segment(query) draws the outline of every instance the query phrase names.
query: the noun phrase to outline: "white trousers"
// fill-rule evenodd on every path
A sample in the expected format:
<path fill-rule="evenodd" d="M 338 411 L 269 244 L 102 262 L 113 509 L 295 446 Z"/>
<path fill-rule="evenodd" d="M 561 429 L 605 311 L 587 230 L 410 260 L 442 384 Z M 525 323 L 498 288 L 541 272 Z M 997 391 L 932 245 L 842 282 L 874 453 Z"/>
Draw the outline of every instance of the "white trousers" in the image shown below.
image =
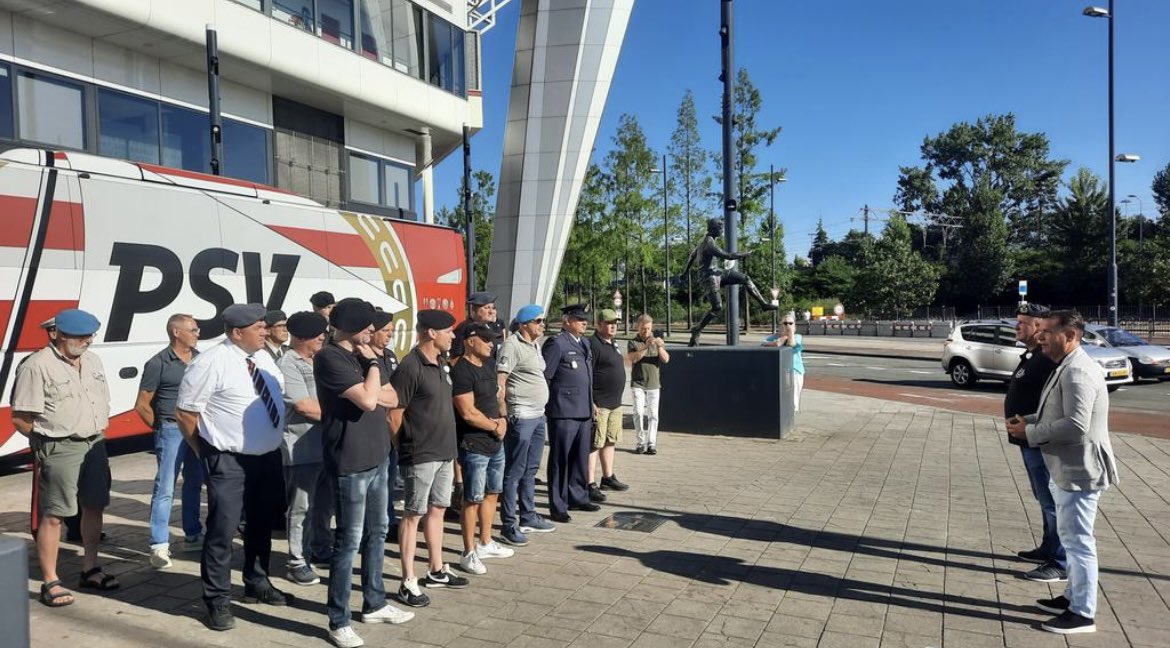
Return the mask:
<path fill-rule="evenodd" d="M 646 389 L 639 387 L 632 387 L 633 401 L 633 411 L 637 444 L 643 446 L 655 446 L 659 424 L 659 413 L 660 389 Z"/>
<path fill-rule="evenodd" d="M 800 408 L 800 398 L 803 387 L 804 379 L 804 373 L 793 372 L 793 379 L 794 383 L 793 396 L 794 410 L 799 412 Z"/>

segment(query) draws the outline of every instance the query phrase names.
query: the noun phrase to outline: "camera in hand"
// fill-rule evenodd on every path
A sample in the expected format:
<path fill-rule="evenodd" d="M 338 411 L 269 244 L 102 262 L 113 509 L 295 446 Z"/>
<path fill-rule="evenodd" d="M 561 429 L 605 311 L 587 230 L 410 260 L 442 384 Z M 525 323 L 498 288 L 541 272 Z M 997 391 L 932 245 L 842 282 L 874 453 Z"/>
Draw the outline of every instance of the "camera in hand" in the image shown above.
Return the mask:
<path fill-rule="evenodd" d="M 663 331 L 661 330 L 653 330 L 652 335 L 656 338 L 663 338 Z"/>

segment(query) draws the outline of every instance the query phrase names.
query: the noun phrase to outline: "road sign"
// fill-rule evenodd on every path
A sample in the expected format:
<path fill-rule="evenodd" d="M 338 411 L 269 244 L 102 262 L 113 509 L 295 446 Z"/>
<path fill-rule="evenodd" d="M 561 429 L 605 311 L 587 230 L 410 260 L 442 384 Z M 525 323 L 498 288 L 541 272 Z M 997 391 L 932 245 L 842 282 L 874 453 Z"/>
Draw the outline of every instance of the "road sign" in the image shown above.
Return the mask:
<path fill-rule="evenodd" d="M 622 295 L 620 291 L 616 290 L 613 296 L 613 303 L 616 308 L 620 309 L 623 303 Z"/>
<path fill-rule="evenodd" d="M 1028 293 L 1028 280 L 1019 280 L 1018 285 L 1018 290 L 1020 297 L 1026 297 Z"/>
<path fill-rule="evenodd" d="M 781 292 L 779 288 L 772 288 L 771 291 L 772 296 L 774 300 L 778 299 L 778 297 L 780 293 Z"/>
<path fill-rule="evenodd" d="M 839 317 L 843 315 L 845 311 L 843 304 L 838 303 L 834 306 L 833 313 Z"/>

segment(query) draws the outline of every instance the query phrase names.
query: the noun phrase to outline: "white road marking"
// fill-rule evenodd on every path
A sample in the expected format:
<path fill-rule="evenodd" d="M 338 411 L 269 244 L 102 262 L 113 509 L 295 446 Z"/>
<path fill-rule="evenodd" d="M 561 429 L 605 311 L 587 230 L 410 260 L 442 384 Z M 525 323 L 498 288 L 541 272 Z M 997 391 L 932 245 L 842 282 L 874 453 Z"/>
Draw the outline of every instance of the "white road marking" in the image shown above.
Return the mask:
<path fill-rule="evenodd" d="M 867 366 L 866 369 L 876 371 L 883 371 L 889 368 L 883 367 Z"/>
<path fill-rule="evenodd" d="M 845 367 L 851 366 L 850 365 L 842 363 L 826 363 L 826 366 Z"/>
<path fill-rule="evenodd" d="M 904 396 L 938 401 L 945 402 L 950 402 L 954 399 L 944 398 L 940 398 L 910 393 L 899 393 L 899 395 Z"/>
<path fill-rule="evenodd" d="M 806 359 L 827 359 L 831 356 L 824 356 L 808 354 L 807 353 L 802 356 Z"/>
<path fill-rule="evenodd" d="M 909 373 L 924 375 L 930 375 L 941 374 L 941 372 L 930 371 L 916 370 L 909 370 L 908 369 Z"/>

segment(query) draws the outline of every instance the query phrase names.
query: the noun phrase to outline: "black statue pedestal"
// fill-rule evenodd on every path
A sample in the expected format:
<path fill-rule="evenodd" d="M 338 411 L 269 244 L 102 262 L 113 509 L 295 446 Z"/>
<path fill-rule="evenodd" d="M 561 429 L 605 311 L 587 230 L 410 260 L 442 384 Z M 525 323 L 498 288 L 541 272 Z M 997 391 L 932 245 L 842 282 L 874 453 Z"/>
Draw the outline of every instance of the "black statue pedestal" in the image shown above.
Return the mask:
<path fill-rule="evenodd" d="M 793 348 L 752 346 L 730 347 L 678 347 L 670 346 L 670 363 L 662 370 L 662 392 L 660 406 L 660 429 L 672 432 L 757 438 L 783 439 L 792 431 L 794 422 L 792 368 Z"/>

